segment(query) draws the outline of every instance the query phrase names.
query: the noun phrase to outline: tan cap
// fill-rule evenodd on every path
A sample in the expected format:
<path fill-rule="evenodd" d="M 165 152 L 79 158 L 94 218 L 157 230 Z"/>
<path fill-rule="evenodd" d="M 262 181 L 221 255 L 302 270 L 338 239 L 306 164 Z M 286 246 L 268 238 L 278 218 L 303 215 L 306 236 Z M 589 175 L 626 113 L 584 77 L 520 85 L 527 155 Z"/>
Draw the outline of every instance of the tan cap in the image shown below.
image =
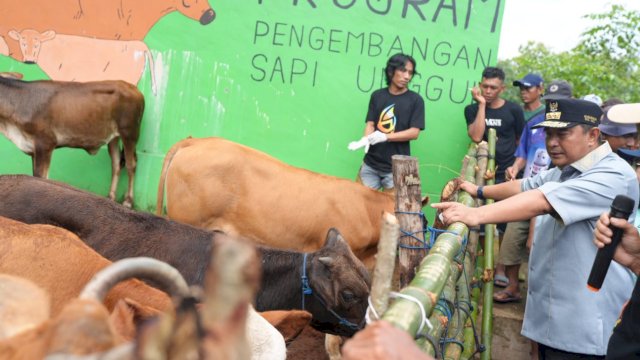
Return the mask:
<path fill-rule="evenodd" d="M 627 124 L 631 124 L 640 123 L 640 103 L 632 103 L 628 104 L 620 104 L 612 106 L 607 113 L 608 118 L 613 122 Z"/>

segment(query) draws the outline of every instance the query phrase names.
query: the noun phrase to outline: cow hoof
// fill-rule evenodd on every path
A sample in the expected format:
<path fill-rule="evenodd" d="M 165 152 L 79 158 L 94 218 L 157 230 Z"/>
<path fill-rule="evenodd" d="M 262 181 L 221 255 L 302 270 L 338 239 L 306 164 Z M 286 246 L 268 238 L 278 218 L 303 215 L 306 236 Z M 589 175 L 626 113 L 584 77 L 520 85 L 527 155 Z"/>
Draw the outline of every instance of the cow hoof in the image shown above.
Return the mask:
<path fill-rule="evenodd" d="M 122 204 L 123 206 L 127 208 L 132 209 L 132 201 L 128 200 L 125 200 Z"/>

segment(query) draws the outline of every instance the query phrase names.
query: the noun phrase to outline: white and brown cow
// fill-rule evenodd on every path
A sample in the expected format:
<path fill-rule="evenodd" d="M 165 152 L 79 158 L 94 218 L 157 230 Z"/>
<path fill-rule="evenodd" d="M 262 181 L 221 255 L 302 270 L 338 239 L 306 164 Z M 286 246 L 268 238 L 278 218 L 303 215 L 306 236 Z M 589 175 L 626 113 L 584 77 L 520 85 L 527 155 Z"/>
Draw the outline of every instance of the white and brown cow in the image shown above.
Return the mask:
<path fill-rule="evenodd" d="M 24 63 L 37 63 L 42 70 L 48 75 L 51 80 L 64 81 L 75 81 L 82 82 L 108 80 L 122 80 L 137 85 L 144 72 L 146 63 L 149 65 L 152 92 L 156 94 L 156 86 L 153 57 L 145 42 L 138 40 L 111 40 L 95 39 L 82 36 L 57 34 L 52 30 L 41 32 L 31 29 L 27 29 L 20 31 L 12 30 L 8 33 L 10 38 L 19 41 Z"/>
<path fill-rule="evenodd" d="M 177 142 L 166 155 L 159 184 L 157 206 L 157 214 L 161 214 L 166 183 L 166 203 L 167 215 L 172 219 L 196 226 L 242 236 L 264 245 L 308 252 L 322 247 L 328 229 L 337 227 L 355 254 L 371 269 L 379 238 L 380 226 L 383 212 L 394 212 L 395 202 L 393 195 L 373 190 L 353 181 L 320 174 L 286 164 L 266 154 L 245 146 L 220 138 L 191 138 Z"/>
<path fill-rule="evenodd" d="M 136 166 L 136 144 L 139 137 L 140 126 L 144 108 L 144 97 L 134 85 L 121 81 L 106 81 L 82 83 L 72 82 L 40 81 L 28 82 L 0 77 L 0 132 L 10 139 L 19 149 L 32 157 L 33 172 L 34 176 L 47 178 L 53 150 L 60 147 L 82 148 L 93 155 L 106 143 L 111 157 L 112 175 L 109 197 L 114 201 L 119 176 L 121 171 L 119 141 L 122 140 L 126 167 L 128 175 L 128 188 L 123 205 L 131 207 L 133 202 L 133 183 Z"/>

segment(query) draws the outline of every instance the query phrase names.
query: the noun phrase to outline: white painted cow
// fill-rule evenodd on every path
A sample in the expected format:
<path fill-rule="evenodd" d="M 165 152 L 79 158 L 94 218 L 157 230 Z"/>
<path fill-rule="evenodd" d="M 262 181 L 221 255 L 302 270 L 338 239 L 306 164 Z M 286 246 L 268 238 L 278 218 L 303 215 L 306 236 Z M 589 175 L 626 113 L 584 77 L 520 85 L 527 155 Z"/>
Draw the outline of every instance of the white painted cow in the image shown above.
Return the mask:
<path fill-rule="evenodd" d="M 25 29 L 20 31 L 14 30 L 9 31 L 9 38 L 19 41 L 24 63 L 37 63 L 40 67 L 52 80 L 84 82 L 106 80 L 122 80 L 137 85 L 144 72 L 147 61 L 151 77 L 151 85 L 153 93 L 157 93 L 153 57 L 145 42 L 138 40 L 106 40 L 74 35 L 57 34 L 52 30 L 41 32 L 31 29 Z"/>

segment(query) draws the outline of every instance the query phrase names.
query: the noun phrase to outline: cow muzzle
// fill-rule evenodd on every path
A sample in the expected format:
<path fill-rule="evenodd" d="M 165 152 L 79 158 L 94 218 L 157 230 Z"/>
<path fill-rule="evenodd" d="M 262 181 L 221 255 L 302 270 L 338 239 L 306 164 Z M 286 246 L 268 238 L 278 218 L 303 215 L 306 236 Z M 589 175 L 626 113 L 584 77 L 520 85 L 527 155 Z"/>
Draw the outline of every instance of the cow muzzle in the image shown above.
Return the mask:
<path fill-rule="evenodd" d="M 215 19 L 216 15 L 213 9 L 209 9 L 205 11 L 200 18 L 199 21 L 201 24 L 202 25 L 206 25 L 210 23 Z"/>

